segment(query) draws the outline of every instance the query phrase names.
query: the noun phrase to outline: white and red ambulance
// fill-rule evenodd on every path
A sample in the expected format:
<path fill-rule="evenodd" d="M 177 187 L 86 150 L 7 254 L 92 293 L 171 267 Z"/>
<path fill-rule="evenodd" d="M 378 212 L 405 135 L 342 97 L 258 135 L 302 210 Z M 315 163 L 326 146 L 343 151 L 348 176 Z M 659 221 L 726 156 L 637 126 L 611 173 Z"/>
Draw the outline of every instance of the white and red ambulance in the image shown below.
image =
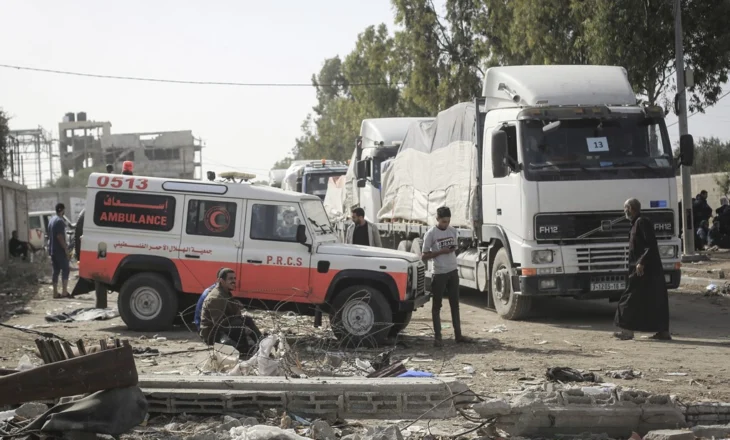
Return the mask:
<path fill-rule="evenodd" d="M 81 242 L 80 277 L 98 282 L 119 294 L 118 305 L 121 316 L 131 330 L 156 331 L 169 328 L 180 311 L 194 302 L 204 289 L 214 283 L 219 269 L 227 266 L 236 272 L 238 283 L 234 296 L 250 307 L 292 310 L 302 314 L 328 314 L 338 337 L 356 341 L 369 339 L 378 342 L 400 331 L 408 324 L 412 312 L 430 300 L 425 291 L 425 266 L 415 255 L 391 250 L 338 243 L 320 197 L 248 183 L 186 180 L 94 173 L 88 179 L 85 225 Z"/>

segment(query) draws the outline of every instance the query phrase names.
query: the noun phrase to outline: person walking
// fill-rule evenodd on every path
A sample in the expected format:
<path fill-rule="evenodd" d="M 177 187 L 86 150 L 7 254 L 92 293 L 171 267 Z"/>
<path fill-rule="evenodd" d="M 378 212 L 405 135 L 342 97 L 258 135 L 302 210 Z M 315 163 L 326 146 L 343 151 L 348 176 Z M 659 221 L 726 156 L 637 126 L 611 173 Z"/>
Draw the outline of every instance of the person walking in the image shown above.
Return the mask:
<path fill-rule="evenodd" d="M 359 207 L 352 209 L 351 216 L 353 224 L 349 226 L 346 232 L 346 243 L 358 245 L 378 247 L 382 247 L 382 244 L 378 229 L 371 223 L 367 221 L 366 222 L 364 208 Z"/>
<path fill-rule="evenodd" d="M 656 332 L 650 339 L 665 340 L 671 340 L 669 329 L 669 312 L 668 295 L 660 256 L 652 222 L 648 218 L 641 216 L 641 204 L 637 199 L 633 198 L 626 201 L 624 205 L 625 216 L 631 221 L 631 228 L 629 238 L 629 275 L 626 289 L 620 298 L 615 316 L 615 325 L 621 330 L 614 333 L 614 337 L 623 340 L 634 339 L 634 331 L 647 332 Z"/>
<path fill-rule="evenodd" d="M 51 257 L 53 271 L 52 276 L 53 298 L 58 299 L 71 297 L 68 291 L 68 284 L 70 269 L 69 263 L 68 248 L 66 238 L 65 205 L 59 202 L 55 207 L 56 214 L 49 221 L 48 225 L 49 245 L 48 250 Z M 60 274 L 62 281 L 62 294 L 58 294 L 58 282 Z"/>
<path fill-rule="evenodd" d="M 432 301 L 432 317 L 435 336 L 434 347 L 443 347 L 441 328 L 440 312 L 444 295 L 448 295 L 456 344 L 472 342 L 472 339 L 462 335 L 460 322 L 459 299 L 459 280 L 456 255 L 458 235 L 456 229 L 450 226 L 451 212 L 448 207 L 439 207 L 437 211 L 437 225 L 429 229 L 424 237 L 422 257 L 424 261 L 433 259 L 433 276 L 431 285 Z"/>

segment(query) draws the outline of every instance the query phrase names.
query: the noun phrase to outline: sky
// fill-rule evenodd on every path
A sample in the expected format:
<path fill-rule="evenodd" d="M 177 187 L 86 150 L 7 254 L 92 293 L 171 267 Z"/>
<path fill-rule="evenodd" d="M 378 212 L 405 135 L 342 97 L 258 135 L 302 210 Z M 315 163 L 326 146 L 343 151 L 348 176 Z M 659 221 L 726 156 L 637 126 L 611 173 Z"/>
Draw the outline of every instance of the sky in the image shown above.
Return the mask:
<path fill-rule="evenodd" d="M 389 0 L 236 1 L 222 0 L 207 3 L 188 0 L 97 2 L 81 0 L 2 0 L 0 64 L 110 75 L 147 77 L 180 80 L 262 83 L 310 83 L 311 75 L 318 72 L 326 58 L 351 52 L 358 34 L 368 26 L 385 23 L 393 30 L 393 12 Z M 0 68 L 0 107 L 11 116 L 11 129 L 43 127 L 56 135 L 64 113 L 85 111 L 90 120 L 112 121 L 112 133 L 189 130 L 204 140 L 203 171 L 239 170 L 266 176 L 273 163 L 289 153 L 301 131 L 301 124 L 317 100 L 312 87 L 240 87 L 152 83 L 78 77 Z M 696 138 L 714 136 L 730 141 L 730 95 L 715 107 L 689 119 L 689 130 Z M 673 142 L 679 137 L 676 124 L 670 130 Z M 668 125 L 676 120 L 672 114 L 666 118 Z"/>

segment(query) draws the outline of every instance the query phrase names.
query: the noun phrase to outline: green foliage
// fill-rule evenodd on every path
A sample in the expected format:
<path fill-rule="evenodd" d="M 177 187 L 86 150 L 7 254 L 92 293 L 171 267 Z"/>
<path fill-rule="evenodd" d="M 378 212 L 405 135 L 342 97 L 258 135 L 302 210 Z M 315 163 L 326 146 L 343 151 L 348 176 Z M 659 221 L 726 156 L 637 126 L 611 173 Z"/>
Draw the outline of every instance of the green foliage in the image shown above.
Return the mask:
<path fill-rule="evenodd" d="M 291 163 L 294 159 L 290 157 L 285 157 L 285 158 L 278 161 L 273 164 L 272 169 L 288 169 L 291 164 Z"/>
<path fill-rule="evenodd" d="M 8 143 L 9 139 L 9 128 L 8 119 L 5 113 L 0 109 L 0 179 L 5 177 L 6 168 L 8 167 L 8 161 L 9 147 Z"/>
<path fill-rule="evenodd" d="M 362 118 L 430 116 L 455 104 L 480 96 L 483 67 L 501 65 L 540 64 L 595 64 L 624 66 L 636 93 L 649 103 L 671 108 L 675 93 L 673 0 L 446 0 L 444 10 L 437 10 L 432 0 L 391 0 L 397 31 L 391 34 L 383 24 L 366 28 L 359 36 L 351 53 L 327 59 L 312 81 L 317 91 L 317 104 L 302 123 L 302 132 L 292 152 L 295 159 L 345 159 L 350 157 Z M 691 111 L 701 111 L 718 100 L 730 68 L 730 27 L 725 23 L 730 15 L 730 0 L 681 0 L 686 65 L 694 70 L 695 85 L 686 92 Z"/>

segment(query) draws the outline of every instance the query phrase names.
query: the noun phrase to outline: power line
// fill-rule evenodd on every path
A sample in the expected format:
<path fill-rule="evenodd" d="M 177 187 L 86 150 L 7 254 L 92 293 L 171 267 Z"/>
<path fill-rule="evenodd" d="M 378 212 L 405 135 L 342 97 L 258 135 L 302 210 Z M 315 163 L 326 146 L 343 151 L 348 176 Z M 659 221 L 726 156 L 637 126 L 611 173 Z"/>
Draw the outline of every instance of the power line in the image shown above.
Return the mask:
<path fill-rule="evenodd" d="M 718 98 L 716 102 L 711 106 L 708 107 L 711 107 L 715 105 L 726 96 L 730 95 L 730 92 L 728 92 Z M 698 111 L 688 115 L 687 119 L 688 119 L 701 112 Z M 668 125 L 667 128 L 671 127 L 677 124 L 678 124 L 679 121 L 677 121 L 673 123 Z"/>
<path fill-rule="evenodd" d="M 59 70 L 12 65 L 0 64 L 0 67 L 10 69 L 74 76 L 103 79 L 110 79 L 134 81 L 178 84 L 195 85 L 238 86 L 236 87 L 335 87 L 330 85 L 316 85 L 309 83 L 250 83 L 210 81 L 181 80 L 154 78 L 111 75 L 97 74 Z M 345 85 L 348 87 L 389 86 L 402 86 L 406 83 L 398 82 L 396 83 L 351 83 Z"/>

